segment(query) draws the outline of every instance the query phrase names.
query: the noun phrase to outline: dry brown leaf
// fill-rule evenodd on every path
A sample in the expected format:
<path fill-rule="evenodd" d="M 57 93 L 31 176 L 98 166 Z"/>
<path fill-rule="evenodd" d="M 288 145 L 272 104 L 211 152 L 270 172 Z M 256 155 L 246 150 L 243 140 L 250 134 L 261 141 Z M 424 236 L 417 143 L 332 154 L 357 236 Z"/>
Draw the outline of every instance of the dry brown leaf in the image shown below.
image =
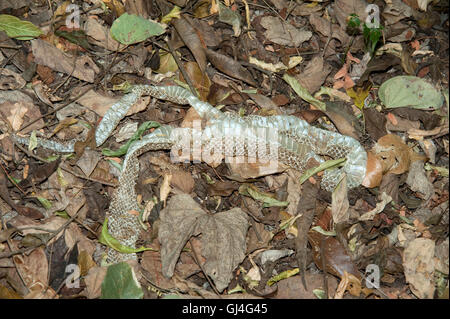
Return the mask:
<path fill-rule="evenodd" d="M 33 53 L 36 63 L 47 66 L 55 70 L 72 76 L 81 80 L 93 83 L 96 75 L 101 71 L 89 56 L 73 57 L 69 57 L 62 51 L 47 42 L 40 39 L 31 40 Z"/>
<path fill-rule="evenodd" d="M 206 63 L 205 46 L 202 42 L 197 32 L 185 18 L 183 17 L 177 19 L 172 19 L 171 22 L 180 36 L 183 41 L 192 53 L 199 66 L 202 73 L 206 71 Z"/>
<path fill-rule="evenodd" d="M 89 270 L 88 274 L 84 277 L 84 281 L 86 285 L 86 289 L 84 293 L 88 299 L 95 299 L 100 297 L 101 295 L 101 286 L 107 271 L 107 267 L 94 267 L 90 269 Z"/>
<path fill-rule="evenodd" d="M 251 253 L 255 251 L 260 248 L 265 248 L 269 246 L 269 242 L 273 238 L 274 234 L 271 232 L 265 229 L 264 224 L 262 223 L 255 222 L 249 230 L 249 237 L 248 242 L 247 253 Z"/>
<path fill-rule="evenodd" d="M 37 118 L 41 118 L 41 114 L 38 107 L 31 102 L 21 101 L 14 102 L 12 101 L 8 101 L 8 97 L 6 96 L 6 101 L 2 103 L 0 101 L 0 112 L 4 116 L 0 116 L 0 122 L 1 124 L 5 118 L 9 122 L 14 131 L 18 131 L 23 125 Z M 41 119 L 35 123 L 34 123 L 22 131 L 23 134 L 27 134 L 33 130 L 37 130 L 41 128 L 45 125 L 44 121 Z"/>
<path fill-rule="evenodd" d="M 211 82 L 206 72 L 202 71 L 199 66 L 196 62 L 186 62 L 184 65 L 186 71 L 195 88 L 198 92 L 202 101 L 206 101 L 209 94 L 210 86 L 211 86 Z M 180 80 L 184 81 L 183 77 L 180 73 Z"/>
<path fill-rule="evenodd" d="M 296 76 L 296 78 L 302 86 L 303 86 L 312 94 L 318 90 L 324 82 L 326 78 L 331 71 L 331 67 L 324 62 L 323 58 L 320 54 L 313 57 L 308 63 L 305 68 L 300 74 Z"/>
<path fill-rule="evenodd" d="M 372 151 L 368 151 L 370 152 L 367 152 L 367 157 L 366 174 L 362 183 L 362 185 L 368 188 L 373 188 L 378 186 L 382 183 L 381 182 L 383 175 L 383 167 L 381 161 L 377 159 L 378 158 L 374 155 Z"/>
<path fill-rule="evenodd" d="M 308 240 L 312 247 L 313 257 L 315 263 L 318 268 L 322 269 L 322 262 L 321 245 L 323 241 L 323 252 L 325 259 L 325 264 L 327 272 L 342 278 L 345 272 L 352 274 L 358 278 L 361 278 L 358 268 L 354 263 L 344 247 L 335 237 L 327 237 L 311 229 L 308 233 Z"/>
<path fill-rule="evenodd" d="M 106 96 L 92 90 L 90 90 L 77 100 L 76 102 L 84 106 L 98 114 L 98 115 L 103 117 L 106 112 L 112 105 L 118 101 L 122 97 L 114 97 Z M 127 116 L 131 115 L 146 109 L 148 104 L 150 100 L 150 97 L 141 97 L 129 110 L 126 115 Z M 75 95 L 78 94 L 74 92 Z"/>
<path fill-rule="evenodd" d="M 15 90 L 23 88 L 26 84 L 26 82 L 22 77 L 21 75 L 8 69 L 4 68 L 3 67 L 0 71 L 0 90 Z"/>
<path fill-rule="evenodd" d="M 170 183 L 172 186 L 176 187 L 182 191 L 187 194 L 191 193 L 194 187 L 195 183 L 195 182 L 191 174 L 180 169 L 181 170 L 172 171 L 172 177 Z"/>
<path fill-rule="evenodd" d="M 170 182 L 171 184 L 172 174 L 164 174 L 164 178 L 160 189 L 160 201 L 162 201 L 165 203 L 166 200 L 168 196 L 171 191 Z"/>
<path fill-rule="evenodd" d="M 243 81 L 255 87 L 259 86 L 258 85 L 253 78 L 248 70 L 245 68 L 238 62 L 229 57 L 216 52 L 206 48 L 206 54 L 209 61 L 218 69 L 225 74 L 235 78 Z"/>
<path fill-rule="evenodd" d="M 424 238 L 417 238 L 410 242 L 403 252 L 403 264 L 406 281 L 409 282 L 411 291 L 419 298 L 424 299 L 432 299 L 434 296 L 435 287 L 434 280 L 435 259 L 434 261 L 435 243 L 433 240 Z"/>
<path fill-rule="evenodd" d="M 216 181 L 216 182 L 208 186 L 208 194 L 211 196 L 230 196 L 233 192 L 239 188 L 239 186 L 237 183 L 230 181 Z"/>
<path fill-rule="evenodd" d="M 35 249 L 28 255 L 17 255 L 13 256 L 14 261 L 16 266 L 19 270 L 22 278 L 25 285 L 30 289 L 34 286 L 39 284 L 46 285 L 48 281 L 48 263 L 46 255 L 44 251 L 43 246 Z"/>
<path fill-rule="evenodd" d="M 419 160 L 411 163 L 408 175 L 406 181 L 412 191 L 421 193 L 424 195 L 424 199 L 427 200 L 434 194 L 434 189 L 433 185 L 426 176 L 424 168 L 424 162 Z"/>
<path fill-rule="evenodd" d="M 332 212 L 333 220 L 335 224 L 348 221 L 349 217 L 349 213 L 348 209 L 349 207 L 349 203 L 347 195 L 348 191 L 347 186 L 347 179 L 345 175 L 344 177 L 332 193 L 332 206 L 331 208 Z"/>
<path fill-rule="evenodd" d="M 270 41 L 277 44 L 287 46 L 298 47 L 304 42 L 310 39 L 312 35 L 312 31 L 301 30 L 288 23 L 284 22 L 281 18 L 273 16 L 265 16 L 261 18 L 260 23 L 266 30 L 265 33 L 266 38 Z"/>
<path fill-rule="evenodd" d="M 256 158 L 242 157 L 226 157 L 226 163 L 230 170 L 231 174 L 235 180 L 242 180 L 260 177 L 263 176 L 270 175 L 282 172 L 288 168 L 287 166 L 280 162 L 271 162 L 263 163 L 259 162 Z"/>
<path fill-rule="evenodd" d="M 83 250 L 79 253 L 78 258 L 78 265 L 80 268 L 80 277 L 81 275 L 83 277 L 87 275 L 90 269 L 97 266 L 92 257 L 87 251 Z"/>
<path fill-rule="evenodd" d="M 96 18 L 89 17 L 84 25 L 84 31 L 88 37 L 88 41 L 96 45 L 107 49 L 111 51 L 119 51 L 125 47 L 125 45 L 121 44 L 112 38 L 109 28 L 100 24 Z"/>
<path fill-rule="evenodd" d="M 141 265 L 147 272 L 144 276 L 149 276 L 150 281 L 160 288 L 166 289 L 170 289 L 174 288 L 175 284 L 171 280 L 166 278 L 162 273 L 161 257 L 159 252 L 151 251 L 145 251 L 142 256 Z"/>
<path fill-rule="evenodd" d="M 158 235 L 161 246 L 161 255 L 163 274 L 167 277 L 172 277 L 176 263 L 181 251 L 190 237 L 202 234 L 201 240 L 202 246 L 201 253 L 207 260 L 203 265 L 206 274 L 212 278 L 218 290 L 223 291 L 228 285 L 232 278 L 232 271 L 244 260 L 246 249 L 246 236 L 248 225 L 247 216 L 241 209 L 237 208 L 212 215 L 207 214 L 189 195 L 182 194 L 173 196 L 164 210 L 160 214 L 161 222 Z"/>
<path fill-rule="evenodd" d="M 89 149 L 85 149 L 82 156 L 80 157 L 76 163 L 76 164 L 83 172 L 88 178 L 94 170 L 98 163 L 100 159 L 100 157 L 99 153 L 93 150 Z"/>
<path fill-rule="evenodd" d="M 361 21 L 365 21 L 367 16 L 366 10 L 368 3 L 364 0 L 335 0 L 332 6 L 335 12 L 335 16 L 341 27 L 341 28 L 345 30 L 347 26 L 347 18 L 352 14 L 357 14 Z"/>

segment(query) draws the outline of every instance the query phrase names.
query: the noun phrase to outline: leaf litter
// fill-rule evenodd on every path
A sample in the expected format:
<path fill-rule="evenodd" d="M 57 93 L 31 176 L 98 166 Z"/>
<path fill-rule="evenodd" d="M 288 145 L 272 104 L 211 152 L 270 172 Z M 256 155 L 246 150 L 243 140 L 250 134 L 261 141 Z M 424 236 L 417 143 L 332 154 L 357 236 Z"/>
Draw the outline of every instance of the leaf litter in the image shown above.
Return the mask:
<path fill-rule="evenodd" d="M 284 0 L 246 2 L 201 0 L 191 8 L 186 1 L 158 2 L 157 7 L 146 8 L 141 0 L 130 6 L 121 0 L 84 2 L 81 29 L 71 29 L 64 24 L 68 2 L 54 0 L 53 29 L 46 27 L 49 22 L 44 7 L 28 0 L 0 3 L 0 65 L 0 211 L 3 222 L 0 226 L 0 273 L 8 268 L 8 276 L 0 276 L 0 296 L 8 298 L 162 298 L 175 295 L 184 298 L 257 298 L 440 298 L 448 296 L 448 75 L 447 4 L 434 1 L 387 1 L 379 6 L 384 37 L 374 44 L 376 52 L 368 53 L 363 31 L 369 1 L 347 0 L 296 3 Z M 189 86 L 187 76 L 200 97 L 223 111 L 247 115 L 288 114 L 301 117 L 313 125 L 357 138 L 368 152 L 368 173 L 362 186 L 348 192 L 344 182 L 331 194 L 317 189 L 322 174 L 319 169 L 303 175 L 282 166 L 266 172 L 262 163 L 233 164 L 170 163 L 166 152 L 142 156 L 137 200 L 146 211 L 133 213 L 142 215 L 146 232 L 142 230 L 138 263 L 103 266 L 99 238 L 105 225 L 106 208 L 117 183 L 118 169 L 129 145 L 161 124 L 187 125 L 197 118 L 192 110 L 147 97 L 135 104 L 102 150 L 91 143 L 95 126 L 110 105 L 116 102 L 130 84 L 155 83 Z M 11 130 L 27 135 L 79 140 L 76 155 L 63 156 L 35 147 L 20 149 L 10 139 Z M 80 289 L 59 286 L 68 262 L 78 263 L 82 271 Z M 382 273 L 379 289 L 368 289 L 361 277 L 374 262 Z M 356 15 L 361 23 L 359 29 L 349 33 L 349 21 Z M 105 233 L 106 244 L 116 245 Z M 15 261 L 22 278 L 13 267 Z"/>

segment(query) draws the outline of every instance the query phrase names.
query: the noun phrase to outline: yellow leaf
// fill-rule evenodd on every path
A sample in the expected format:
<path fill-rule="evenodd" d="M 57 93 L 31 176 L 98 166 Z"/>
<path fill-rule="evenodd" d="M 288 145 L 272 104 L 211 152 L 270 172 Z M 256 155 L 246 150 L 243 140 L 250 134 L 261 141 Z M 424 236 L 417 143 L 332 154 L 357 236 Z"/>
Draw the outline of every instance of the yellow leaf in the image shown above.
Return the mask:
<path fill-rule="evenodd" d="M 163 18 L 162 16 L 161 23 L 169 24 L 168 23 L 174 18 L 180 18 L 180 15 L 181 11 L 180 7 L 176 6 L 174 6 L 172 10 L 166 15 Z"/>
<path fill-rule="evenodd" d="M 364 102 L 367 97 L 369 94 L 371 88 L 371 84 L 361 87 L 350 88 L 346 90 L 348 96 L 352 98 L 354 102 L 355 105 L 361 110 L 364 106 Z"/>

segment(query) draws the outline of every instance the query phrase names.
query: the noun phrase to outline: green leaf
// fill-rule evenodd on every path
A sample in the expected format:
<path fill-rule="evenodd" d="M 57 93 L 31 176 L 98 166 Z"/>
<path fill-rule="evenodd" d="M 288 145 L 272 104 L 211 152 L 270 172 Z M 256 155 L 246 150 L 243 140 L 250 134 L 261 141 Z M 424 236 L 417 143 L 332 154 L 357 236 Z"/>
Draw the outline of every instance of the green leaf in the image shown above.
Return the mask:
<path fill-rule="evenodd" d="M 323 235 L 328 236 L 336 236 L 336 232 L 334 231 L 326 231 L 320 226 L 315 226 L 310 229 L 313 230 Z"/>
<path fill-rule="evenodd" d="M 119 263 L 115 264 L 108 267 L 106 275 L 102 283 L 101 290 L 101 299 L 142 299 L 144 294 L 142 288 L 137 280 L 133 270 L 130 265 L 124 262 Z"/>
<path fill-rule="evenodd" d="M 143 123 L 142 123 L 137 130 L 133 135 L 127 142 L 126 144 L 122 145 L 119 149 L 114 151 L 107 148 L 103 149 L 102 150 L 103 155 L 113 157 L 117 157 L 126 154 L 129 148 L 133 142 L 141 138 L 145 131 L 151 128 L 157 128 L 161 125 L 157 122 L 153 121 L 148 121 Z"/>
<path fill-rule="evenodd" d="M 319 166 L 306 170 L 300 178 L 300 184 L 303 184 L 308 178 L 321 171 L 326 169 L 335 167 L 346 161 L 345 157 L 340 159 L 326 161 L 322 163 Z"/>
<path fill-rule="evenodd" d="M 36 131 L 34 130 L 33 130 L 30 136 L 28 148 L 29 151 L 33 151 L 37 146 L 38 142 L 37 141 Z"/>
<path fill-rule="evenodd" d="M 172 19 L 176 18 L 180 18 L 181 10 L 181 8 L 177 6 L 174 6 L 170 12 L 166 15 L 162 17 L 161 22 L 161 23 L 168 24 Z"/>
<path fill-rule="evenodd" d="M 378 91 L 378 95 L 381 101 L 386 108 L 410 107 L 417 109 L 424 109 L 428 110 L 433 109 L 439 109 L 444 102 L 444 97 L 439 91 L 435 89 L 433 85 L 426 81 L 416 76 L 396 76 L 384 82 L 380 87 Z"/>
<path fill-rule="evenodd" d="M 232 26 L 234 33 L 236 37 L 240 35 L 241 31 L 241 20 L 240 16 L 237 12 L 232 10 L 228 7 L 224 5 L 220 2 L 218 2 L 219 14 L 219 21 L 228 24 Z"/>
<path fill-rule="evenodd" d="M 288 270 L 282 272 L 279 274 L 272 277 L 267 281 L 267 285 L 271 286 L 272 285 L 277 282 L 283 279 L 286 279 L 299 273 L 299 268 L 296 268 Z"/>
<path fill-rule="evenodd" d="M 326 295 L 324 290 L 320 289 L 313 289 L 313 294 L 319 299 L 326 299 Z"/>
<path fill-rule="evenodd" d="M 103 225 L 101 234 L 99 238 L 99 242 L 121 253 L 127 253 L 127 254 L 140 252 L 148 250 L 154 251 L 154 249 L 145 247 L 135 248 L 130 247 L 123 245 L 115 238 L 111 235 L 109 234 L 107 226 L 108 222 L 108 218 L 105 218 L 104 224 Z"/>
<path fill-rule="evenodd" d="M 283 76 L 283 78 L 292 88 L 301 98 L 323 111 L 326 111 L 326 104 L 323 102 L 314 98 L 307 90 L 307 89 L 302 86 L 301 85 L 294 77 L 292 77 L 285 73 Z"/>
<path fill-rule="evenodd" d="M 89 42 L 87 40 L 87 36 L 84 31 L 80 30 L 75 30 L 70 32 L 66 31 L 55 30 L 55 35 L 62 37 L 66 39 L 70 42 L 78 45 L 87 50 L 91 49 L 90 48 Z"/>
<path fill-rule="evenodd" d="M 15 38 L 19 40 L 30 40 L 34 38 L 38 37 L 43 34 L 43 31 L 30 22 L 21 20 L 15 16 L 3 14 L 0 17 L 0 31 L 5 31 L 7 35 L 11 38 Z"/>
<path fill-rule="evenodd" d="M 169 294 L 165 294 L 161 299 L 183 299 L 182 297 L 177 294 L 173 293 Z"/>
<path fill-rule="evenodd" d="M 44 208 L 47 209 L 51 208 L 52 205 L 50 201 L 49 201 L 45 198 L 37 196 L 38 197 L 36 197 Z"/>
<path fill-rule="evenodd" d="M 243 195 L 251 197 L 256 200 L 261 201 L 263 202 L 263 206 L 264 208 L 269 207 L 284 207 L 289 205 L 289 202 L 285 201 L 280 201 L 272 197 L 268 194 L 261 192 L 252 186 L 253 185 L 244 184 L 239 187 L 239 193 Z"/>
<path fill-rule="evenodd" d="M 131 15 L 124 13 L 117 19 L 113 23 L 110 31 L 113 38 L 119 42 L 126 45 L 130 45 L 136 43 L 144 41 L 150 37 L 160 35 L 165 32 L 165 27 L 161 24 L 149 19 L 144 18 L 136 15 Z"/>
<path fill-rule="evenodd" d="M 55 215 L 66 219 L 70 219 L 70 215 L 68 215 L 68 214 L 65 210 L 63 211 L 59 211 L 55 212 Z"/>

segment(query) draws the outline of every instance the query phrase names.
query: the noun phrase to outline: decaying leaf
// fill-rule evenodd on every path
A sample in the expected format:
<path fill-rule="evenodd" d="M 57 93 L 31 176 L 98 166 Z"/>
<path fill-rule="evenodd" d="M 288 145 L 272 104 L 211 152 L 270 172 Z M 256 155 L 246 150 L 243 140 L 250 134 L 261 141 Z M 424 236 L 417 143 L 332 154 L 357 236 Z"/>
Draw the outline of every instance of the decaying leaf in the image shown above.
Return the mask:
<path fill-rule="evenodd" d="M 383 167 L 381 161 L 377 159 L 377 157 L 373 154 L 374 153 L 370 151 L 368 152 L 367 153 L 367 159 L 366 174 L 362 183 L 362 185 L 368 188 L 373 188 L 379 186 L 381 182 L 383 175 Z"/>
<path fill-rule="evenodd" d="M 427 200 L 434 194 L 434 188 L 432 183 L 428 179 L 425 173 L 423 161 L 414 161 L 411 165 L 406 182 L 410 187 L 413 191 L 422 193 L 424 195 L 424 199 Z"/>
<path fill-rule="evenodd" d="M 308 90 L 312 94 L 318 90 L 324 82 L 327 77 L 331 71 L 331 67 L 324 61 L 322 55 L 316 55 L 310 60 L 303 71 L 296 77 L 300 84 Z"/>
<path fill-rule="evenodd" d="M 248 70 L 245 68 L 238 62 L 227 56 L 221 54 L 209 49 L 206 49 L 206 54 L 209 61 L 218 69 L 222 72 L 230 76 L 241 80 L 251 85 L 256 87 L 258 85 L 253 78 Z"/>
<path fill-rule="evenodd" d="M 347 178 L 345 175 L 344 178 L 341 180 L 332 193 L 332 212 L 333 220 L 335 224 L 348 221 L 349 215 L 348 209 L 349 207 L 349 203 L 347 195 L 348 191 L 347 186 Z"/>
<path fill-rule="evenodd" d="M 194 62 L 186 62 L 184 65 L 185 69 L 195 88 L 199 94 L 199 96 L 202 101 L 206 101 L 209 94 L 210 86 L 211 86 L 211 82 L 206 72 L 202 71 L 198 63 Z M 184 81 L 182 76 L 180 73 L 180 78 Z"/>
<path fill-rule="evenodd" d="M 408 170 L 411 162 L 418 160 L 422 160 L 425 158 L 416 153 L 409 147 L 404 143 L 400 137 L 394 134 L 389 134 L 380 138 L 377 143 L 372 150 L 376 158 L 380 161 L 383 168 L 383 173 L 402 174 Z"/>
<path fill-rule="evenodd" d="M 207 214 L 189 195 L 182 194 L 173 196 L 169 201 L 166 208 L 160 214 L 161 222 L 158 235 L 161 246 L 161 255 L 163 274 L 167 277 L 172 277 L 176 263 L 181 251 L 190 237 L 202 234 L 202 255 L 207 259 L 203 266 L 208 276 L 212 278 L 218 290 L 223 291 L 228 285 L 232 278 L 232 271 L 244 260 L 246 249 L 246 236 L 248 225 L 247 216 L 241 209 L 237 208 L 212 215 Z"/>
<path fill-rule="evenodd" d="M 417 238 L 410 242 L 403 252 L 403 264 L 406 281 L 409 282 L 411 290 L 418 298 L 425 299 L 432 299 L 433 297 L 435 288 L 433 276 L 435 267 L 434 255 L 435 249 L 435 244 L 433 240 L 424 238 Z"/>
<path fill-rule="evenodd" d="M 305 41 L 309 40 L 312 35 L 311 31 L 302 30 L 298 29 L 292 25 L 283 21 L 283 20 L 278 17 L 272 16 L 266 16 L 261 19 L 261 24 L 266 30 L 265 35 L 269 41 L 282 45 L 289 46 L 298 47 Z"/>
<path fill-rule="evenodd" d="M 313 257 L 315 264 L 322 270 L 322 258 L 325 257 L 325 265 L 327 272 L 342 278 L 345 272 L 347 272 L 361 279 L 358 268 L 354 263 L 344 247 L 335 237 L 331 237 L 325 236 L 315 231 L 311 230 L 308 233 L 308 240 L 312 247 Z M 323 245 L 323 250 L 321 249 L 321 245 Z M 323 256 L 321 252 L 321 251 L 323 251 Z"/>
<path fill-rule="evenodd" d="M 38 63 L 49 67 L 59 72 L 72 75 L 72 76 L 87 82 L 93 83 L 96 75 L 100 70 L 89 56 L 73 57 L 67 56 L 64 52 L 45 41 L 38 39 L 36 39 L 31 41 L 33 53 L 36 63 Z"/>

